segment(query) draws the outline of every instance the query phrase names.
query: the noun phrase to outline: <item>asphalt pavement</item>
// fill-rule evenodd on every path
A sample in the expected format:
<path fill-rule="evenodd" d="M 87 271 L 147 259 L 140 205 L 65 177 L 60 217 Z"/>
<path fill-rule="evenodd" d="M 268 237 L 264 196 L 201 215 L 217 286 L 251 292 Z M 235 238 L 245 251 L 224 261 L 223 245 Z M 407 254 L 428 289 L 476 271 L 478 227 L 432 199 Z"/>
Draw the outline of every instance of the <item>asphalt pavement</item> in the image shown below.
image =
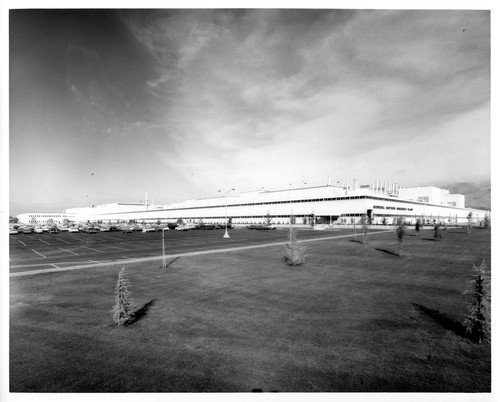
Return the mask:
<path fill-rule="evenodd" d="M 141 232 L 123 233 L 119 231 L 112 232 L 86 233 L 77 233 L 61 232 L 54 234 L 40 233 L 9 235 L 9 264 L 10 274 L 17 274 L 75 267 L 157 257 L 161 258 L 163 251 L 162 232 Z M 164 235 L 165 255 L 169 256 L 197 252 L 210 252 L 248 246 L 254 246 L 278 243 L 288 241 L 289 229 L 265 230 L 251 230 L 244 228 L 229 229 L 230 238 L 223 238 L 224 230 L 165 231 Z M 346 233 L 329 231 L 299 230 L 298 239 L 304 241 L 325 238 Z"/>

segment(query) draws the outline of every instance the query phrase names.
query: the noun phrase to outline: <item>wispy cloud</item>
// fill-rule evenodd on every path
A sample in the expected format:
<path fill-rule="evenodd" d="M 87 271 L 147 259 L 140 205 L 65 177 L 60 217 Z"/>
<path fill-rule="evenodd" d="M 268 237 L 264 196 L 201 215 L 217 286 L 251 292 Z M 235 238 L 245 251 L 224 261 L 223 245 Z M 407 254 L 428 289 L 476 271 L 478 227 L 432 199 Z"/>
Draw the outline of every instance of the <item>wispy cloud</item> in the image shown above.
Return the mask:
<path fill-rule="evenodd" d="M 254 184 L 264 181 L 265 171 L 274 166 L 271 160 L 282 160 L 281 155 L 314 155 L 315 162 L 325 172 L 332 164 L 329 156 L 333 152 L 343 160 L 342 152 L 368 152 L 374 147 L 408 142 L 427 137 L 439 126 L 466 112 L 489 103 L 489 71 L 488 14 L 473 12 L 400 11 L 342 12 L 325 10 L 309 11 L 258 10 L 237 12 L 225 11 L 171 12 L 141 26 L 141 20 L 129 19 L 129 27 L 138 40 L 156 57 L 158 78 L 148 83 L 155 90 L 164 109 L 165 122 L 175 121 L 179 130 L 175 147 L 180 153 L 172 162 L 178 165 L 189 149 L 195 153 L 200 164 L 208 164 L 207 174 L 217 178 L 223 172 L 225 160 L 199 156 L 203 153 L 224 154 L 232 163 L 232 174 L 255 172 Z M 256 160 L 263 169 L 252 169 L 249 159 Z M 301 170 L 286 166 L 289 171 Z"/>
<path fill-rule="evenodd" d="M 244 10 L 181 10 L 119 10 L 108 12 L 99 34 L 86 33 L 93 39 L 72 40 L 64 48 L 65 91 L 75 113 L 60 119 L 81 125 L 79 146 L 90 144 L 107 158 L 141 152 L 141 162 L 160 174 L 154 176 L 128 165 L 128 177 L 133 177 L 138 186 L 153 186 L 171 179 L 180 200 L 195 192 L 208 194 L 219 186 L 233 187 L 240 183 L 238 190 L 302 183 L 319 184 L 329 174 L 333 180 L 357 177 L 361 180 L 385 179 L 411 185 L 427 180 L 441 181 L 452 176 L 489 176 L 490 116 L 490 16 L 488 11 L 309 10 Z M 121 173 L 115 164 L 102 165 L 118 177 Z M 75 20 L 81 23 L 79 30 L 87 29 L 86 21 L 75 12 Z M 472 155 L 457 164 L 457 155 Z M 475 151 L 470 150 L 472 137 Z"/>

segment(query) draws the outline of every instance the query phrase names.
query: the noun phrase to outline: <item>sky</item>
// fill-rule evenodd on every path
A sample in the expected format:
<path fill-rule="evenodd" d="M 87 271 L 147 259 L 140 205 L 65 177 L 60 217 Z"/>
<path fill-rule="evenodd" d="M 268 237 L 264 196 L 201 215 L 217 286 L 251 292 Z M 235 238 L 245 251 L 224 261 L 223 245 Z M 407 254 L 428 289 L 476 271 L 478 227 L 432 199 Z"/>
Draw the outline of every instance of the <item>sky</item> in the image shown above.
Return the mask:
<path fill-rule="evenodd" d="M 408 187 L 465 181 L 491 181 L 491 147 L 490 12 L 469 10 L 229 9 L 96 9 L 10 9 L 9 18 L 9 214 L 62 211 L 66 208 L 117 202 L 139 202 L 147 199 L 161 205 L 194 198 L 214 197 L 234 187 L 236 194 L 263 188 L 269 190 L 321 185 L 349 180 L 372 183 L 377 179 L 398 183 Z"/>

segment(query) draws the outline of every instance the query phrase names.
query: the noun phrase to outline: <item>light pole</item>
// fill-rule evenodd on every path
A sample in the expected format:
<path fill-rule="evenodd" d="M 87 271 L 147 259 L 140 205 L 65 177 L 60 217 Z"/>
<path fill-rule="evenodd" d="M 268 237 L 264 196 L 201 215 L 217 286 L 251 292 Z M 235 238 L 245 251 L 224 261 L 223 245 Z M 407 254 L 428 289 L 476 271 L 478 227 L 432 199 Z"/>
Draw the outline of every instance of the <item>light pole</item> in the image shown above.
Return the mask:
<path fill-rule="evenodd" d="M 228 190 L 224 193 L 225 203 L 225 212 L 226 218 L 225 233 L 223 237 L 224 238 L 230 238 L 229 234 L 228 233 L 227 222 L 228 224 L 227 209 L 227 195 L 230 191 L 234 191 L 235 189 L 233 188 Z M 218 192 L 222 193 L 222 190 L 218 190 Z"/>
<path fill-rule="evenodd" d="M 166 268 L 166 263 L 165 250 L 164 233 L 165 229 L 166 228 L 162 227 L 162 248 L 163 264 L 163 268 Z"/>

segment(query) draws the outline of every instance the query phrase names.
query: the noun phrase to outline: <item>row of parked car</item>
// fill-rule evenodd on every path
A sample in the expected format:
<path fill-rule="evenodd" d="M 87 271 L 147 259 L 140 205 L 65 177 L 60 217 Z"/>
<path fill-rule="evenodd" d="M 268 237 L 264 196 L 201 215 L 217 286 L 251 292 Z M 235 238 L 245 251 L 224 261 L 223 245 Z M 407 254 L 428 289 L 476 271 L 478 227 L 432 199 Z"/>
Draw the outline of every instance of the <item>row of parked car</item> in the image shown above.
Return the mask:
<path fill-rule="evenodd" d="M 54 233 L 65 232 L 76 233 L 80 232 L 87 233 L 92 233 L 116 231 L 122 231 L 127 233 L 135 231 L 149 232 L 154 231 L 169 230 L 169 228 L 166 224 L 160 225 L 131 225 L 127 224 L 119 225 L 97 224 L 82 224 L 78 225 L 68 226 L 46 225 L 39 225 L 35 226 L 31 225 L 9 225 L 9 234 L 16 234 L 21 233 L 25 234 L 40 233 Z"/>
<path fill-rule="evenodd" d="M 15 234 L 22 233 L 26 234 L 37 233 L 57 233 L 66 231 L 72 233 L 82 232 L 91 234 L 100 232 L 119 231 L 123 233 L 143 232 L 144 233 L 150 232 L 165 231 L 172 229 L 178 231 L 201 230 L 210 230 L 225 229 L 225 225 L 198 223 L 199 224 L 189 223 L 178 224 L 172 223 L 150 224 L 88 224 L 80 224 L 69 226 L 45 225 L 9 225 L 9 234 Z M 247 226 L 248 229 L 261 230 L 269 230 L 276 229 L 276 226 L 265 224 L 254 224 Z M 228 225 L 228 229 L 232 229 L 234 225 Z"/>
<path fill-rule="evenodd" d="M 21 233 L 25 234 L 40 233 L 48 232 L 49 233 L 57 233 L 61 231 L 69 231 L 70 228 L 64 227 L 59 228 L 53 225 L 52 226 L 46 225 L 42 226 L 24 225 L 10 225 L 9 228 L 9 234 L 16 234 Z"/>

